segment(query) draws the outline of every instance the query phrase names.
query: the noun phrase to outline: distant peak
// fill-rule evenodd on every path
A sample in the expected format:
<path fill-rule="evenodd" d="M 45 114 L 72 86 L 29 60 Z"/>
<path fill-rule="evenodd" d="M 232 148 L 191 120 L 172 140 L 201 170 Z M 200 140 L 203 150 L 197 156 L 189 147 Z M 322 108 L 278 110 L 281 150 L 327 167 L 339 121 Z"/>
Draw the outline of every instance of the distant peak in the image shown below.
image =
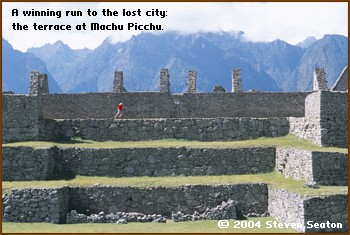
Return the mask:
<path fill-rule="evenodd" d="M 313 36 L 310 36 L 308 37 L 301 42 L 300 42 L 297 44 L 295 45 L 303 48 L 308 48 L 312 44 L 318 40 Z"/>

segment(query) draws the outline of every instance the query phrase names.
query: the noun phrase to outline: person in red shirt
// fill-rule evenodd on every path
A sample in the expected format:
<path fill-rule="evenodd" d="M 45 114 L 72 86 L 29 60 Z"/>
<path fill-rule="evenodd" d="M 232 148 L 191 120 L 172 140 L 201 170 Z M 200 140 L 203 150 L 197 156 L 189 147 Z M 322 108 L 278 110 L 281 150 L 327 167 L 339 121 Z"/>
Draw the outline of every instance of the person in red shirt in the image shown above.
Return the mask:
<path fill-rule="evenodd" d="M 123 103 L 119 103 L 117 107 L 117 115 L 116 113 L 115 118 L 122 117 L 123 115 Z"/>

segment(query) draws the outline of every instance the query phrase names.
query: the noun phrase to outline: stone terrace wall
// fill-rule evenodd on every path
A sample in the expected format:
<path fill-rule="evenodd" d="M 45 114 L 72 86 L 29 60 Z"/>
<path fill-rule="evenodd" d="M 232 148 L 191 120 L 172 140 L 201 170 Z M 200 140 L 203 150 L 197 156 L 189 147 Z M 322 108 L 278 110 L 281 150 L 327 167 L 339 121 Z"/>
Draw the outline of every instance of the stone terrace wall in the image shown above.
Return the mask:
<path fill-rule="evenodd" d="M 2 146 L 2 180 L 7 181 L 14 181 L 37 180 L 45 180 L 49 179 L 52 175 L 54 170 L 55 164 L 55 148 L 42 148 L 34 149 L 30 147 L 6 147 Z"/>
<path fill-rule="evenodd" d="M 340 231 L 344 232 L 348 231 L 348 195 L 334 195 L 332 196 L 321 197 L 317 197 L 309 198 L 304 200 L 304 216 L 306 225 L 305 232 L 333 232 L 335 231 L 340 232 Z M 340 223 L 342 228 L 338 229 L 332 228 L 329 226 L 327 226 L 331 228 L 316 228 L 314 223 Z"/>
<path fill-rule="evenodd" d="M 170 188 L 160 187 L 143 188 L 123 187 L 102 187 L 80 188 L 71 188 L 70 210 L 74 209 L 81 213 L 87 214 L 92 213 L 98 213 L 102 211 L 106 213 L 112 213 L 121 211 L 128 212 L 138 212 L 146 214 L 159 214 L 169 216 L 172 211 L 178 211 L 182 210 L 185 213 L 191 214 L 195 211 L 202 213 L 208 207 L 214 207 L 229 199 L 237 201 L 238 203 L 237 207 L 244 214 L 251 212 L 259 214 L 263 214 L 267 209 L 267 184 L 236 184 L 234 185 L 223 185 L 211 186 L 207 185 L 189 186 L 183 186 Z"/>
<path fill-rule="evenodd" d="M 334 146 L 347 148 L 348 144 L 348 117 L 347 113 L 348 109 L 348 92 L 336 92 L 322 91 L 320 92 L 315 92 L 307 96 L 305 100 L 305 118 L 289 118 L 290 124 L 290 132 L 298 136 L 309 140 L 321 146 Z"/>
<path fill-rule="evenodd" d="M 289 192 L 283 189 L 275 189 L 269 186 L 268 194 L 269 192 L 268 209 L 271 215 L 277 220 L 284 223 L 293 223 L 301 225 L 297 230 L 301 232 L 343 232 L 348 230 L 348 195 L 334 195 L 319 197 L 303 197 L 298 194 Z M 327 221 L 330 223 L 340 223 L 343 228 L 333 228 L 323 229 L 311 227 L 310 224 L 314 225 L 316 223 L 327 223 Z"/>
<path fill-rule="evenodd" d="M 2 140 L 5 144 L 7 142 L 20 141 L 33 140 L 37 138 L 39 132 L 40 126 L 38 121 L 41 115 L 41 109 L 40 102 L 37 96 L 12 95 L 8 95 L 2 94 Z"/>
<path fill-rule="evenodd" d="M 320 152 L 295 149 L 282 149 L 278 148 L 276 151 L 276 171 L 283 173 L 287 177 L 291 177 L 295 179 L 302 179 L 308 181 L 306 182 L 314 181 L 322 185 L 348 185 L 348 154 L 333 152 Z"/>
<path fill-rule="evenodd" d="M 322 146 L 329 146 L 348 147 L 348 92 L 321 92 L 321 134 Z"/>
<path fill-rule="evenodd" d="M 125 176 L 155 176 L 178 175 L 219 175 L 248 174 L 272 172 L 274 168 L 275 148 L 255 148 L 233 149 L 215 149 L 159 148 L 132 148 L 129 149 L 61 149 L 60 154 L 60 161 L 65 169 L 69 168 L 75 174 L 81 175 L 104 176 L 120 177 Z"/>
<path fill-rule="evenodd" d="M 234 185 L 219 185 L 213 186 L 207 185 L 172 187 L 173 188 L 157 187 L 146 188 L 99 186 L 87 188 L 74 187 L 76 188 L 65 187 L 57 189 L 12 189 L 10 195 L 3 196 L 3 202 L 2 209 L 4 222 L 42 222 L 65 223 L 66 213 L 75 210 L 79 213 L 89 214 L 103 212 L 107 213 L 124 212 L 138 212 L 146 214 L 159 214 L 170 217 L 172 211 L 181 211 L 191 214 L 195 211 L 204 212 L 207 207 L 214 207 L 229 199 L 236 201 L 238 209 L 244 214 L 251 213 L 262 214 L 267 211 L 267 199 L 268 193 L 266 184 L 238 184 Z"/>
<path fill-rule="evenodd" d="M 275 137 L 288 135 L 289 125 L 287 118 L 218 118 L 206 119 L 200 118 L 192 119 L 123 119 L 119 120 L 107 119 L 92 119 L 56 120 L 58 125 L 49 125 L 54 129 L 48 129 L 43 132 L 50 132 L 53 139 L 69 139 L 73 137 L 82 137 L 80 138 L 100 141 L 104 141 L 108 140 L 121 141 L 151 140 L 169 138 L 185 139 L 206 141 L 223 140 L 240 140 L 253 139 L 264 136 L 267 137 Z"/>
<path fill-rule="evenodd" d="M 68 212 L 69 194 L 69 189 L 65 187 L 63 188 L 37 189 L 15 189 L 11 190 L 11 194 L 7 196 L 3 196 L 2 203 L 3 222 L 42 222 L 61 223 L 65 223 L 66 213 Z"/>
<path fill-rule="evenodd" d="M 3 162 L 3 180 L 8 181 L 29 180 L 62 179 L 66 177 L 72 177 L 76 175 L 121 177 L 126 176 L 150 176 L 181 175 L 215 175 L 238 174 L 248 174 L 272 172 L 274 168 L 275 160 L 275 149 L 271 147 L 267 148 L 220 149 L 154 148 L 136 148 L 102 149 L 58 148 L 56 147 L 35 149 L 27 147 L 3 147 L 3 152 L 2 156 Z"/>
<path fill-rule="evenodd" d="M 270 186 L 269 185 L 268 192 L 269 196 L 268 197 L 268 210 L 271 216 L 272 216 L 277 220 L 284 223 L 291 223 L 300 224 L 302 228 L 296 229 L 301 232 L 304 232 L 305 228 L 302 226 L 305 226 L 304 219 L 304 206 L 302 198 L 299 194 L 289 192 L 283 189 L 276 189 Z"/>
<path fill-rule="evenodd" d="M 119 102 L 123 102 L 125 106 L 125 114 L 122 118 L 139 118 L 200 117 L 204 118 L 217 117 L 301 117 L 305 115 L 304 103 L 305 97 L 310 93 L 270 93 L 266 92 L 250 93 L 201 93 L 191 94 L 187 93 L 179 95 L 170 95 L 166 93 L 154 92 L 129 92 L 125 93 L 91 93 L 69 94 L 47 94 L 43 95 L 43 114 L 44 118 L 55 119 L 98 118 L 112 118 L 116 112 L 116 107 Z"/>
<path fill-rule="evenodd" d="M 290 149 L 276 148 L 276 161 L 275 170 L 282 173 L 286 177 L 291 177 L 295 179 L 302 179 L 308 182 L 314 181 L 312 167 L 313 162 L 312 161 L 312 152 L 307 150 L 294 149 L 294 148 Z"/>

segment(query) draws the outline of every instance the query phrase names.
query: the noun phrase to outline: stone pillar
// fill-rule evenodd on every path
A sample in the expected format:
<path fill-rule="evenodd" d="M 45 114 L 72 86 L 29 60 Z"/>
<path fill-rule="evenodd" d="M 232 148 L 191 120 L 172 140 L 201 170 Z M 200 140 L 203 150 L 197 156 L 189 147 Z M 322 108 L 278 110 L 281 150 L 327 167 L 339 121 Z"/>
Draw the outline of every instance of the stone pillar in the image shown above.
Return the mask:
<path fill-rule="evenodd" d="M 314 71 L 313 86 L 313 90 L 316 91 L 326 91 L 328 90 L 326 77 L 326 73 L 325 73 L 323 68 L 316 68 Z"/>
<path fill-rule="evenodd" d="M 49 93 L 48 80 L 47 74 L 42 74 L 38 71 L 31 71 L 30 75 L 29 84 L 29 95 L 38 95 L 40 90 L 40 95 Z"/>
<path fill-rule="evenodd" d="M 241 73 L 241 69 L 237 69 L 239 68 L 235 69 L 232 69 L 232 92 L 242 92 L 242 88 Z"/>
<path fill-rule="evenodd" d="M 123 79 L 123 72 L 121 71 L 116 71 L 115 70 L 114 75 L 113 92 L 116 93 L 126 92 L 126 89 L 124 88 Z"/>
<path fill-rule="evenodd" d="M 41 74 L 40 72 L 39 77 L 39 78 L 41 89 L 41 93 L 43 94 L 47 94 L 49 93 L 48 78 L 47 74 Z"/>
<path fill-rule="evenodd" d="M 196 93 L 196 76 L 197 74 L 195 70 L 190 70 L 188 76 L 188 89 L 187 93 Z"/>
<path fill-rule="evenodd" d="M 168 70 L 169 69 L 161 69 L 160 74 L 160 92 L 163 93 L 170 93 L 170 82 L 169 80 L 170 76 Z"/>

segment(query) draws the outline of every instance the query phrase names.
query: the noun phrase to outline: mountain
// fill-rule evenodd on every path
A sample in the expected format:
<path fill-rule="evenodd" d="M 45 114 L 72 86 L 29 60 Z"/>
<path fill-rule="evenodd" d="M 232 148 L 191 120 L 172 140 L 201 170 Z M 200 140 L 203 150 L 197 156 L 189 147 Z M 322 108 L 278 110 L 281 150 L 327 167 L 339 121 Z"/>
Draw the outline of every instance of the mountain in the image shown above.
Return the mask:
<path fill-rule="evenodd" d="M 56 79 L 56 81 L 62 90 L 64 92 L 65 92 L 73 88 L 75 84 L 71 82 L 68 78 L 71 73 L 75 70 L 77 64 L 81 63 L 83 59 L 87 57 L 91 52 L 89 49 L 73 50 L 67 45 L 60 41 L 58 41 L 53 44 L 46 44 L 41 47 L 31 48 L 27 50 L 27 53 L 31 53 L 42 59 L 45 63 L 47 67 L 50 72 Z"/>
<path fill-rule="evenodd" d="M 170 73 L 171 92 L 176 93 L 187 91 L 187 76 L 188 70 L 197 70 L 197 92 L 210 92 L 215 85 L 221 85 L 231 91 L 231 74 L 232 68 L 241 68 L 242 76 L 243 90 L 278 91 L 304 91 L 312 89 L 313 69 L 318 66 L 325 67 L 330 88 L 342 70 L 347 64 L 348 54 L 347 37 L 339 35 L 326 35 L 320 40 L 311 37 L 296 45 L 291 45 L 281 40 L 275 40 L 271 42 L 255 42 L 245 41 L 244 32 L 238 32 L 199 33 L 184 35 L 173 32 L 168 32 L 161 34 L 142 33 L 125 42 L 113 43 L 109 38 L 105 39 L 101 45 L 94 50 L 73 50 L 67 45 L 60 41 L 37 48 L 31 48 L 26 51 L 34 54 L 45 62 L 48 69 L 64 92 L 79 92 L 112 91 L 113 87 L 113 74 L 115 70 L 122 70 L 124 74 L 124 86 L 129 91 L 159 91 L 159 73 L 161 68 L 168 68 Z"/>
<path fill-rule="evenodd" d="M 326 74 L 326 78 L 328 82 L 328 87 L 331 88 L 334 84 L 337 79 L 344 68 L 344 67 L 348 65 L 348 38 L 344 36 L 340 35 L 325 35 L 322 39 L 318 40 L 311 45 L 303 54 L 297 67 L 291 74 L 284 82 L 282 86 L 288 90 L 292 91 L 297 90 L 303 91 L 308 90 L 312 90 L 313 78 L 313 74 L 314 68 L 319 67 L 324 67 Z"/>
<path fill-rule="evenodd" d="M 62 92 L 55 80 L 51 76 L 44 62 L 31 53 L 24 53 L 14 49 L 6 39 L 2 38 L 2 91 L 12 91 L 18 94 L 28 94 L 29 86 L 29 79 L 30 71 L 37 70 L 48 75 L 49 91 L 52 93 Z"/>
<path fill-rule="evenodd" d="M 304 40 L 301 42 L 300 42 L 297 44 L 296 45 L 302 48 L 307 48 L 312 44 L 318 40 L 315 37 L 311 36 L 308 37 Z"/>

